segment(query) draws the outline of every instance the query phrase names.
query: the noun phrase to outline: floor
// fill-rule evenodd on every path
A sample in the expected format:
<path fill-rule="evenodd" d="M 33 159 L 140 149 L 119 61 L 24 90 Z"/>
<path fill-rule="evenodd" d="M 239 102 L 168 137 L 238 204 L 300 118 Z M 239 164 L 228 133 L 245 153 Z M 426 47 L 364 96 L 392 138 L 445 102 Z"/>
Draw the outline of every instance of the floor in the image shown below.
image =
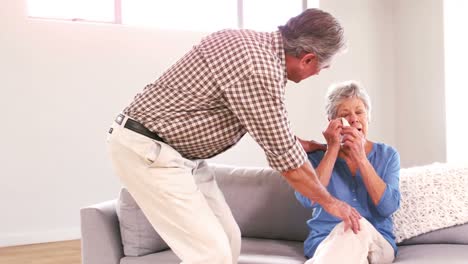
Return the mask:
<path fill-rule="evenodd" d="M 3 264 L 81 264 L 81 251 L 80 240 L 72 240 L 70 241 L 64 241 L 58 242 L 27 245 L 7 247 L 0 248 L 0 263 Z"/>

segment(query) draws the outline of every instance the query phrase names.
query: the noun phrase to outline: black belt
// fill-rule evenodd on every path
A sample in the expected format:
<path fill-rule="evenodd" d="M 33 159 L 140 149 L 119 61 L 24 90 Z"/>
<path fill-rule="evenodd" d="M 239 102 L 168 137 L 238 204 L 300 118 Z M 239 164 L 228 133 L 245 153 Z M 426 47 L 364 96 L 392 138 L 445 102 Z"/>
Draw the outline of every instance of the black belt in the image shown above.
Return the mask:
<path fill-rule="evenodd" d="M 159 141 L 164 142 L 164 141 L 159 135 L 154 132 L 151 131 L 143 125 L 136 121 L 129 118 L 125 121 L 124 127 L 135 132 L 153 139 Z M 119 124 L 121 124 L 124 119 L 124 115 L 119 114 L 116 119 L 115 121 Z"/>

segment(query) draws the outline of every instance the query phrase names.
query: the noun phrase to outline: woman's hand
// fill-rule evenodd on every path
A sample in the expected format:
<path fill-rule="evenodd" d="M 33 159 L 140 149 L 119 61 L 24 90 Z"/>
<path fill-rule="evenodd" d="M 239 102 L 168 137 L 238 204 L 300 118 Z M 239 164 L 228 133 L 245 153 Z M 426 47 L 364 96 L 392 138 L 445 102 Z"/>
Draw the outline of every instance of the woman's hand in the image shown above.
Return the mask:
<path fill-rule="evenodd" d="M 341 142 L 341 134 L 343 127 L 341 120 L 341 118 L 337 118 L 330 121 L 326 130 L 322 132 L 323 135 L 330 149 L 332 147 L 338 147 L 339 149 Z"/>
<path fill-rule="evenodd" d="M 348 153 L 351 158 L 354 162 L 358 163 L 363 160 L 367 160 L 366 152 L 365 147 L 367 141 L 363 134 L 359 130 L 354 127 L 342 127 L 343 140 L 342 138 L 343 147 Z"/>

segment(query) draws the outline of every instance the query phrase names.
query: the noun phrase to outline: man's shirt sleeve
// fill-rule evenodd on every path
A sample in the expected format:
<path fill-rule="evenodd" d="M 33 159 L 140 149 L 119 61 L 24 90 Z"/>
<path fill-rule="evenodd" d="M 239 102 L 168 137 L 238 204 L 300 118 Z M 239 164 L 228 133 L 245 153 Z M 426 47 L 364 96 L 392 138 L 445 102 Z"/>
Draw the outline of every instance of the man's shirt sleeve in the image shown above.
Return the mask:
<path fill-rule="evenodd" d="M 224 89 L 224 96 L 228 103 L 231 110 L 237 117 L 257 143 L 261 146 L 265 153 L 270 166 L 275 169 L 281 172 L 297 168 L 304 164 L 307 158 L 306 154 L 298 140 L 293 134 L 291 130 L 284 102 L 284 87 L 282 87 L 282 80 L 276 80 L 276 78 L 261 74 L 256 73 L 248 76 L 241 81 L 231 86 Z"/>

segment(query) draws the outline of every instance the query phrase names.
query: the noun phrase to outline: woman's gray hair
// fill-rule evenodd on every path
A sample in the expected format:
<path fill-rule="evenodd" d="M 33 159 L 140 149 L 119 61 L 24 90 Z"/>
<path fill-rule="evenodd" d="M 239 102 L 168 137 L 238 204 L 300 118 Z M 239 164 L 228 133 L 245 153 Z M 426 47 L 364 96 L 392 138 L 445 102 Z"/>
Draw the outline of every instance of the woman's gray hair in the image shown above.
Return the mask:
<path fill-rule="evenodd" d="M 371 117 L 371 103 L 370 98 L 367 92 L 355 81 L 347 81 L 331 85 L 327 93 L 326 98 L 326 107 L 327 117 L 331 120 L 337 117 L 337 112 L 338 108 L 343 100 L 354 97 L 360 99 L 363 103 L 367 111 L 368 121 L 370 121 Z"/>
<path fill-rule="evenodd" d="M 282 35 L 285 53 L 291 55 L 298 57 L 302 52 L 309 53 L 314 53 L 317 57 L 321 65 L 331 60 L 334 55 L 346 49 L 346 44 L 344 38 L 344 30 L 336 19 L 328 13 L 319 9 L 310 8 L 304 11 L 299 15 L 290 19 L 285 25 L 278 27 Z"/>

